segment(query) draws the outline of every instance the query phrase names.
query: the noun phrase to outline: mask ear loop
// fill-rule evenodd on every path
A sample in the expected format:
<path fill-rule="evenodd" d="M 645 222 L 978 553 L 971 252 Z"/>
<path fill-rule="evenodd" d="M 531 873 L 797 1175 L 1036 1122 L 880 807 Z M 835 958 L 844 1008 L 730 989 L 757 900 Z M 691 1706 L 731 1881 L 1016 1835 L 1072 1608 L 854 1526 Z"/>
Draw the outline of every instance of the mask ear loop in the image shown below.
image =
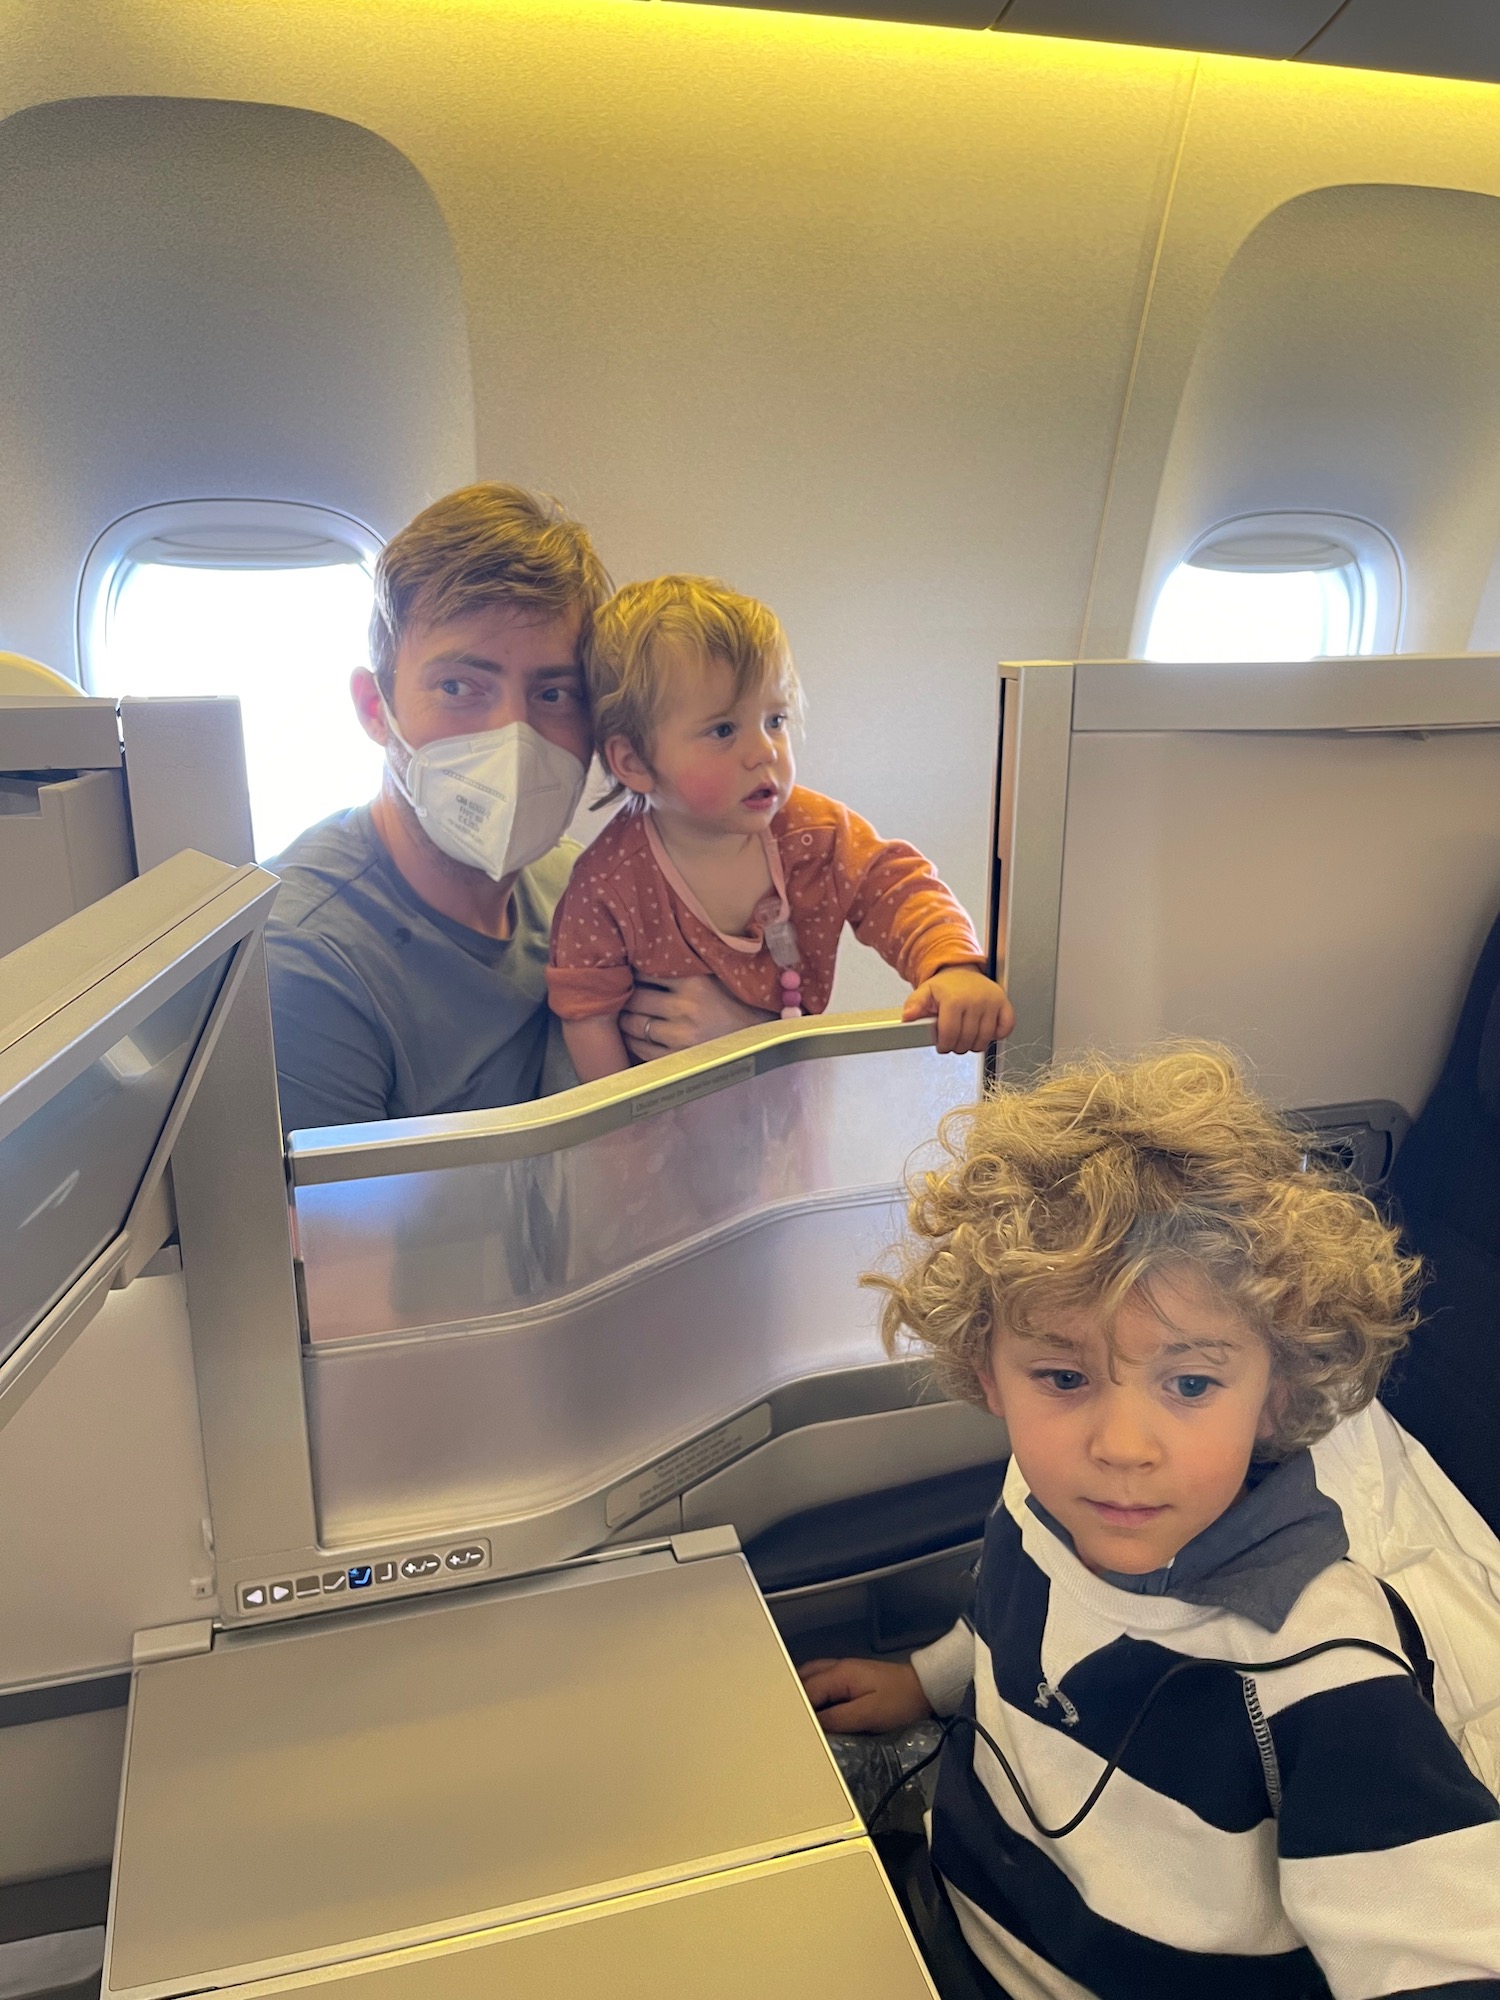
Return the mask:
<path fill-rule="evenodd" d="M 408 761 L 407 770 L 417 754 L 399 730 L 392 711 L 377 680 L 376 686 L 382 715 L 388 729 L 388 741 L 393 740 L 404 752 Z M 387 754 L 385 759 L 386 767 L 402 797 L 419 818 L 423 816 L 408 786 L 404 773 L 397 771 Z"/>

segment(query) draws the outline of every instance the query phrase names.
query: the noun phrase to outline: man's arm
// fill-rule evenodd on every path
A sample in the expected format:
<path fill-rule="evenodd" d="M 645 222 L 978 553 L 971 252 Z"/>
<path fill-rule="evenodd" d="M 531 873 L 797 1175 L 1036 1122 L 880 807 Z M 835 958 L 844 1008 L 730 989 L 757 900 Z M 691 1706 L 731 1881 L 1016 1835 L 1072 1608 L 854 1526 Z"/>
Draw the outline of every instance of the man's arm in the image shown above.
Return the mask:
<path fill-rule="evenodd" d="M 396 1081 L 389 1038 L 362 981 L 326 941 L 291 930 L 267 929 L 266 949 L 283 1131 L 387 1119 Z"/>

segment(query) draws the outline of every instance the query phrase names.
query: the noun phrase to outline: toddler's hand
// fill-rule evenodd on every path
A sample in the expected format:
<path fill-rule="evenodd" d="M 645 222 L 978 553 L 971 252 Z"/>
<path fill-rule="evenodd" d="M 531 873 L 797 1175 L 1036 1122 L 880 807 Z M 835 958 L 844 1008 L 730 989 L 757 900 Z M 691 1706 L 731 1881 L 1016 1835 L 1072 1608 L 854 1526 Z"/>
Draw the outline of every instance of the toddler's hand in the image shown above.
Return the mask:
<path fill-rule="evenodd" d="M 857 1658 L 815 1660 L 804 1664 L 798 1670 L 809 1699 L 825 1731 L 873 1733 L 899 1728 L 928 1716 L 932 1712 L 915 1670 L 908 1665 Z"/>
<path fill-rule="evenodd" d="M 936 1046 L 941 1053 L 973 1054 L 1008 1036 L 1016 1026 L 1014 1012 L 1003 988 L 974 965 L 944 968 L 913 991 L 902 1012 L 905 1022 L 935 1015 L 937 1019 Z"/>

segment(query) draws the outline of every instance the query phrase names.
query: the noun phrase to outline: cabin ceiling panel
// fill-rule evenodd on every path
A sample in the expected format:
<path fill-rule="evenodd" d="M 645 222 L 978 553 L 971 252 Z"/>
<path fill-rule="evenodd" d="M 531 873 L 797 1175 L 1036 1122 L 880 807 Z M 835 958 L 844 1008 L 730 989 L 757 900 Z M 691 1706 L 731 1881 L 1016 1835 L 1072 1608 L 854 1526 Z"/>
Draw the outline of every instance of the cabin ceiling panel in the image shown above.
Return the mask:
<path fill-rule="evenodd" d="M 1495 0 L 1350 0 L 1306 51 L 1310 61 L 1489 81 L 1500 80 L 1500 9 Z"/>
<path fill-rule="evenodd" d="M 980 30 L 992 27 L 1000 0 L 819 0 L 819 4 L 796 10 L 846 19 Z M 703 4 L 716 5 L 724 4 L 780 12 L 788 11 L 783 0 L 703 0 Z"/>
<path fill-rule="evenodd" d="M 1334 14 L 1339 0 L 1009 0 L 994 24 L 1006 31 L 1117 41 L 1190 50 L 1275 58 L 1294 57 Z"/>

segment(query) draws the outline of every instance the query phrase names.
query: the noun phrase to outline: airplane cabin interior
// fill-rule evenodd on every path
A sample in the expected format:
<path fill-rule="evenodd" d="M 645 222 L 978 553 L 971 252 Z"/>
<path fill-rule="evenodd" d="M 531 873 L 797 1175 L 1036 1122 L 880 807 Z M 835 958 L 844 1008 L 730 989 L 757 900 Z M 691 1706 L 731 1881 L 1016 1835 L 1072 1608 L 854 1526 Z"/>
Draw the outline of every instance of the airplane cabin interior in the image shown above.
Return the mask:
<path fill-rule="evenodd" d="M 794 1669 L 825 1655 L 903 1660 L 960 1616 L 1010 1453 L 1003 1422 L 882 1341 L 872 1290 L 945 1116 L 1072 1055 L 1208 1037 L 1243 1056 L 1264 1094 L 1382 1205 L 1395 1196 L 1437 1289 L 1382 1409 L 1314 1450 L 1360 1562 L 1399 1581 L 1438 1674 L 1438 1711 L 1478 1779 L 1500 1791 L 1500 1393 L 1493 941 L 1500 897 L 1500 13 L 1481 0 L 868 0 L 812 11 L 646 0 L 0 0 L 0 1992 L 0 2000 L 243 2000 L 360 1984 L 351 2000 L 624 1995 L 909 2000 L 940 1994 Z M 831 1003 L 525 1103 L 283 1131 L 263 937 L 288 843 L 381 785 L 382 756 L 351 710 L 380 550 L 420 508 L 478 480 L 552 493 L 588 527 L 613 578 L 715 575 L 777 608 L 806 691 L 805 781 L 921 847 L 974 920 L 1017 1027 L 989 1057 L 942 1055 L 890 966 L 846 936 Z M 597 837 L 596 780 L 572 832 Z"/>

